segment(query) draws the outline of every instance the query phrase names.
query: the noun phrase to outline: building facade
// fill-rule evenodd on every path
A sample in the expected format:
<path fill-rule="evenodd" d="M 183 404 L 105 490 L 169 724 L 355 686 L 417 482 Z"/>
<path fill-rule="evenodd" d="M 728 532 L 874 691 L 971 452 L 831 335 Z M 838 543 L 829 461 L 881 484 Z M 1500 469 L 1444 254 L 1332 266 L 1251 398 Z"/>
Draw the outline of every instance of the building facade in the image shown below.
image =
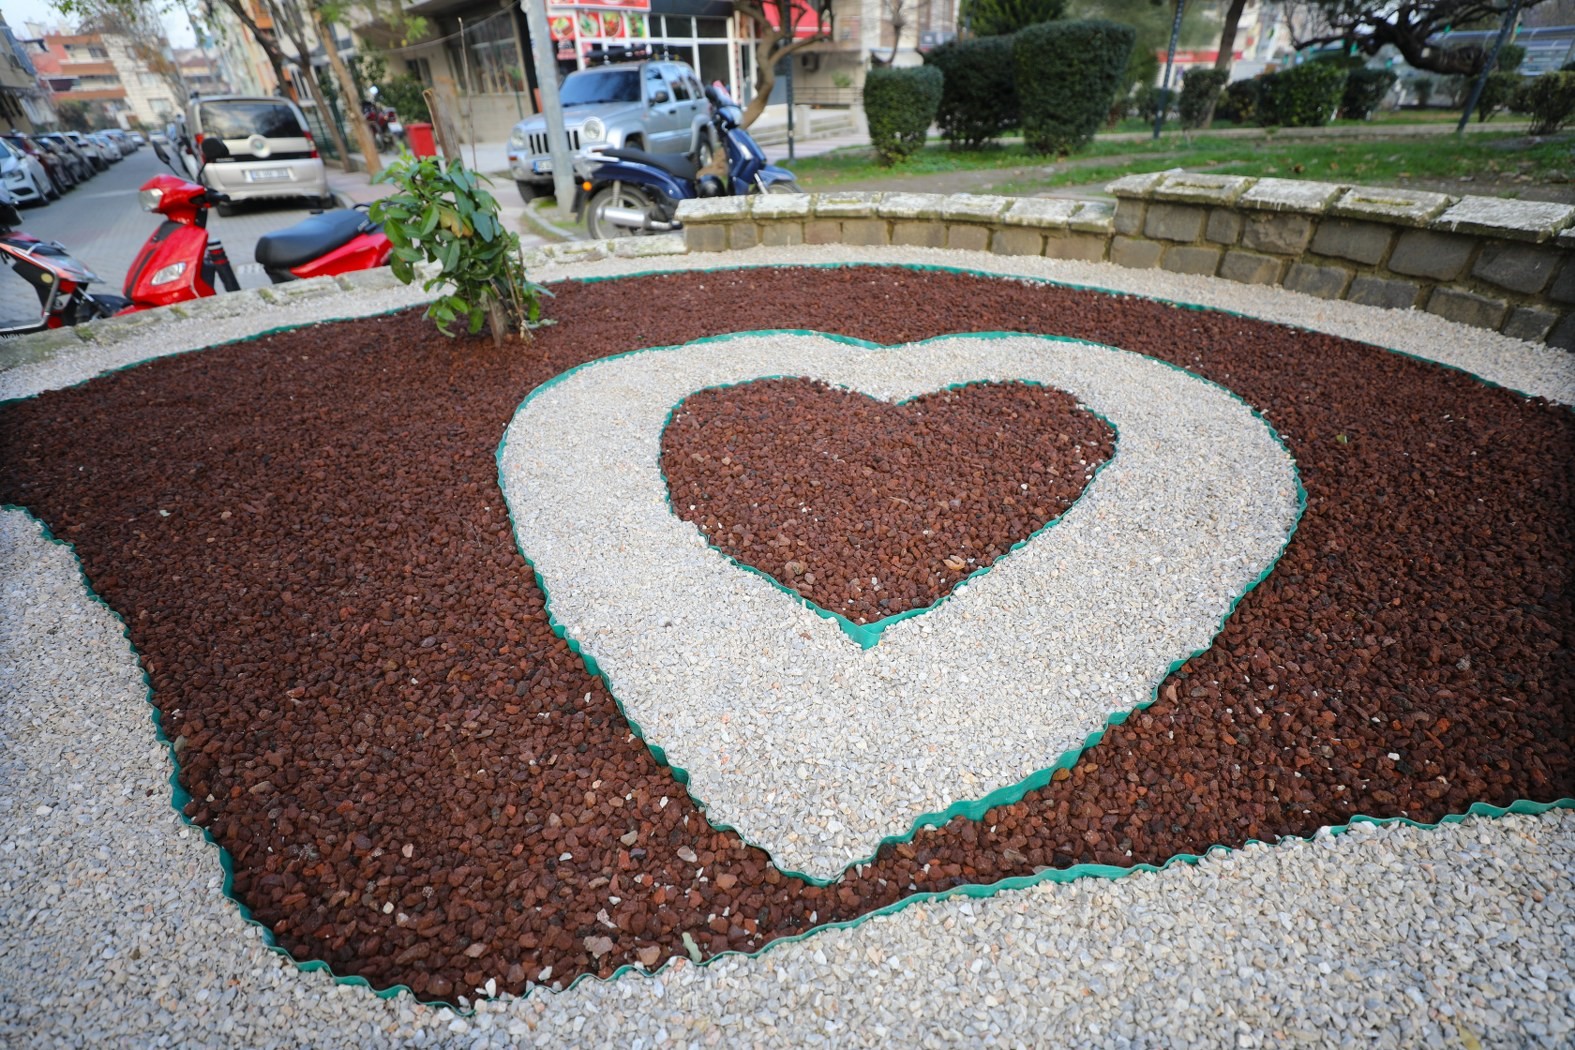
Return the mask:
<path fill-rule="evenodd" d="M 54 126 L 58 119 L 47 87 L 41 83 L 26 42 L 18 37 L 0 15 L 0 130 L 30 132 Z"/>

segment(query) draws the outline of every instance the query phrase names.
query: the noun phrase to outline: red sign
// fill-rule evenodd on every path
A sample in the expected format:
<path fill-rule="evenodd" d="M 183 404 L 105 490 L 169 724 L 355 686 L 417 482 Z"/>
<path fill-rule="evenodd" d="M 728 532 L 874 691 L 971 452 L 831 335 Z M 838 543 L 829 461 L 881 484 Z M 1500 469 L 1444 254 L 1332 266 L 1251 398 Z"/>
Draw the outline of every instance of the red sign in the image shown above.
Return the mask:
<path fill-rule="evenodd" d="M 798 38 L 810 38 L 819 35 L 819 21 L 816 9 L 808 0 L 792 0 L 792 17 L 794 24 L 793 37 Z M 773 28 L 781 28 L 778 4 L 773 0 L 765 0 L 764 9 L 767 20 Z"/>
<path fill-rule="evenodd" d="M 559 9 L 576 8 L 593 8 L 614 9 L 641 12 L 648 12 L 650 8 L 650 0 L 570 0 L 570 2 L 551 5 L 549 12 Z"/>

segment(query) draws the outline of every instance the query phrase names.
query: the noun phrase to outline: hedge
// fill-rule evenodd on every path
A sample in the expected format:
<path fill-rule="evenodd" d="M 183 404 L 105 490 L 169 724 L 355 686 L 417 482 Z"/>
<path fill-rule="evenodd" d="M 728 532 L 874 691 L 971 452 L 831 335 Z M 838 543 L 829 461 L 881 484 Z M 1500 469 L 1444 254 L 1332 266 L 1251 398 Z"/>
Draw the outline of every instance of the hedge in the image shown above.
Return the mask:
<path fill-rule="evenodd" d="M 1514 103 L 1515 110 L 1531 117 L 1530 132 L 1535 135 L 1549 134 L 1575 119 L 1575 71 L 1548 72 L 1528 80 L 1517 93 Z"/>
<path fill-rule="evenodd" d="M 1212 117 L 1222 89 L 1229 78 L 1229 71 L 1209 68 L 1188 70 L 1183 80 L 1178 106 L 1181 125 L 1185 130 L 1197 129 L 1206 126 Z"/>
<path fill-rule="evenodd" d="M 1136 38 L 1132 27 L 1101 20 L 1075 20 L 1031 25 L 1016 34 L 1013 44 L 1013 59 L 1025 141 L 1030 150 L 1041 153 L 1066 153 L 1086 145 L 1103 124 L 1123 77 Z"/>
<path fill-rule="evenodd" d="M 1257 123 L 1262 82 L 1263 77 L 1232 82 L 1226 86 L 1216 108 L 1216 117 L 1224 119 L 1240 124 L 1253 124 Z"/>
<path fill-rule="evenodd" d="M 1066 0 L 972 0 L 969 18 L 971 31 L 981 37 L 998 35 L 1009 36 L 1029 25 L 1059 20 L 1065 12 Z"/>
<path fill-rule="evenodd" d="M 1340 105 L 1340 116 L 1350 119 L 1367 120 L 1375 112 L 1397 80 L 1396 74 L 1389 70 L 1361 67 L 1349 71 Z"/>
<path fill-rule="evenodd" d="M 1262 77 L 1259 99 L 1258 122 L 1264 126 L 1325 126 L 1334 115 L 1343 97 L 1348 71 L 1333 63 L 1311 62 Z"/>
<path fill-rule="evenodd" d="M 993 36 L 944 44 L 924 54 L 924 63 L 938 68 L 944 76 L 941 98 L 935 119 L 944 138 L 955 147 L 976 148 L 1018 124 L 1020 117 L 1012 63 L 1011 36 Z"/>
<path fill-rule="evenodd" d="M 885 166 L 897 163 L 923 147 L 928 129 L 934 120 L 943 93 L 943 75 L 940 69 L 931 66 L 897 68 L 877 67 L 868 71 L 863 90 L 863 101 L 873 147 L 878 161 Z"/>

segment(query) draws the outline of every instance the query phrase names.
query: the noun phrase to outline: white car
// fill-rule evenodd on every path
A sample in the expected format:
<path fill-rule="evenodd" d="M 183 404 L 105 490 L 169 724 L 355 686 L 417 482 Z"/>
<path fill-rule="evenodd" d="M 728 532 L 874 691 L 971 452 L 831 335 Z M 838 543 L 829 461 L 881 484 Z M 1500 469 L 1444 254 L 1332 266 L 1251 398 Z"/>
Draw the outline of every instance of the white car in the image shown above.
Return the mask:
<path fill-rule="evenodd" d="M 0 184 L 20 203 L 42 202 L 58 198 L 59 192 L 39 160 L 0 137 Z"/>

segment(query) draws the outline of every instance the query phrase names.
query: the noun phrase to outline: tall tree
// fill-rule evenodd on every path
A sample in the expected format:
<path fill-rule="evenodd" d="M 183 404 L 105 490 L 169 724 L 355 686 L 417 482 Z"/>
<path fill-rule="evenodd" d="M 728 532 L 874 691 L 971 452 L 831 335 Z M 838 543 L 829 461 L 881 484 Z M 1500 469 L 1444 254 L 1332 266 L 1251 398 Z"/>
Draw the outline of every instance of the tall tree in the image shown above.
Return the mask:
<path fill-rule="evenodd" d="M 1499 26 L 1514 0 L 1404 0 L 1396 4 L 1375 4 L 1370 0 L 1288 0 L 1294 42 L 1297 48 L 1340 43 L 1370 56 L 1386 45 L 1393 46 L 1412 68 L 1443 74 L 1475 75 L 1482 70 L 1488 50 L 1479 44 L 1450 47 L 1447 30 Z M 1524 0 L 1523 11 L 1535 6 L 1541 0 Z"/>
<path fill-rule="evenodd" d="M 962 16 L 968 31 L 977 36 L 1010 35 L 1029 25 L 1061 19 L 1067 6 L 1066 0 L 967 0 Z"/>
<path fill-rule="evenodd" d="M 817 0 L 819 7 L 811 7 L 809 0 L 732 0 L 735 12 L 749 19 L 755 25 L 756 41 L 754 53 L 755 94 L 743 113 L 742 122 L 745 127 L 752 125 L 766 107 L 776 79 L 775 66 L 782 60 L 830 38 L 832 26 L 831 0 Z M 796 35 L 800 29 L 811 30 L 803 36 Z"/>
<path fill-rule="evenodd" d="M 1246 0 L 1230 0 L 1224 15 L 1215 67 L 1218 70 L 1229 72 L 1233 64 L 1234 41 L 1237 35 L 1240 21 L 1246 7 Z"/>
<path fill-rule="evenodd" d="M 282 30 L 296 52 L 295 63 L 302 74 L 296 81 L 306 87 L 338 151 L 346 170 L 352 170 L 349 146 L 338 124 L 334 119 L 333 110 L 311 66 L 311 49 L 306 17 L 294 0 L 264 0 L 271 20 L 276 29 Z M 366 126 L 360 114 L 358 94 L 354 93 L 344 97 L 347 111 L 354 99 L 355 110 L 345 113 L 345 118 L 355 125 Z M 370 153 L 370 159 L 375 163 L 377 155 L 374 148 Z M 223 0 L 227 4 L 241 0 Z"/>

